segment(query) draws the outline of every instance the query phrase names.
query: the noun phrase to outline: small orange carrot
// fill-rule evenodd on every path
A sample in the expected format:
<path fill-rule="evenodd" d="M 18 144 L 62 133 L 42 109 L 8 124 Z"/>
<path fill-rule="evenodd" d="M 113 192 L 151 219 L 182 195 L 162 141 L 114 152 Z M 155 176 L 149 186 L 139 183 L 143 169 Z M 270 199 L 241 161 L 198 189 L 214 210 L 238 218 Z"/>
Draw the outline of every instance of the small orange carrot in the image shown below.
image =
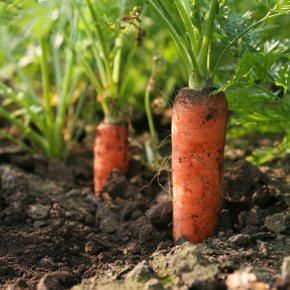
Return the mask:
<path fill-rule="evenodd" d="M 222 183 L 223 179 L 223 162 L 225 135 L 227 118 L 227 102 L 223 92 L 216 95 L 210 95 L 211 90 L 194 91 L 188 88 L 184 88 L 177 95 L 173 106 L 172 129 L 172 174 L 173 196 L 173 236 L 175 241 L 184 236 L 195 244 L 201 242 L 214 233 L 220 204 L 221 195 L 223 187 Z"/>
<path fill-rule="evenodd" d="M 97 196 L 99 195 L 106 182 L 111 171 L 116 168 L 121 170 L 125 175 L 128 170 L 128 150 L 127 139 L 128 135 L 127 130 L 123 125 L 119 124 L 102 123 L 97 126 L 96 133 L 96 137 L 94 151 L 94 189 Z"/>

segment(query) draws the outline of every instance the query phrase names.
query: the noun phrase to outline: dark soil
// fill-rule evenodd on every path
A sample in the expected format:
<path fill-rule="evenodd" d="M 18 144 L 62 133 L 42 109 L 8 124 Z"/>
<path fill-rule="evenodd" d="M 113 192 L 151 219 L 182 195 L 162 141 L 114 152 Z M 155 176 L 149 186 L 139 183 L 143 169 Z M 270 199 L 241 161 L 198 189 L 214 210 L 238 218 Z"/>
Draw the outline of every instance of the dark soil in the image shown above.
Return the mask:
<path fill-rule="evenodd" d="M 92 158 L 91 153 L 76 154 L 70 158 L 68 165 L 55 161 L 49 162 L 41 158 L 25 154 L 19 148 L 8 146 L 3 143 L 0 149 L 0 237 L 0 289 L 68 289 L 81 282 L 83 289 L 113 289 L 114 280 L 125 287 L 127 279 L 131 279 L 136 273 L 135 266 L 149 268 L 150 275 L 143 280 L 146 289 L 236 289 L 225 283 L 230 274 L 249 266 L 260 273 L 257 280 L 274 289 L 288 289 L 286 276 L 281 277 L 281 267 L 283 258 L 290 255 L 290 243 L 289 186 L 285 172 L 268 168 L 258 168 L 242 160 L 226 167 L 225 175 L 225 191 L 216 235 L 195 248 L 202 256 L 202 265 L 216 265 L 214 286 L 189 283 L 183 275 L 189 268 L 181 268 L 182 275 L 177 270 L 179 266 L 173 263 L 175 257 L 181 260 L 178 246 L 172 245 L 171 226 L 172 211 L 167 174 L 163 173 L 154 179 L 155 173 L 147 169 L 137 160 L 131 160 L 131 171 L 126 179 L 118 170 L 112 173 L 100 198 L 94 197 L 92 179 Z M 168 270 L 161 278 L 155 258 L 160 254 Z M 98 279 L 102 279 L 111 272 L 110 282 L 104 282 L 104 287 L 86 288 L 86 283 L 98 284 Z M 165 278 L 169 277 L 170 264 L 174 270 L 174 275 L 180 280 L 168 282 Z M 186 242 L 182 247 L 189 247 Z"/>

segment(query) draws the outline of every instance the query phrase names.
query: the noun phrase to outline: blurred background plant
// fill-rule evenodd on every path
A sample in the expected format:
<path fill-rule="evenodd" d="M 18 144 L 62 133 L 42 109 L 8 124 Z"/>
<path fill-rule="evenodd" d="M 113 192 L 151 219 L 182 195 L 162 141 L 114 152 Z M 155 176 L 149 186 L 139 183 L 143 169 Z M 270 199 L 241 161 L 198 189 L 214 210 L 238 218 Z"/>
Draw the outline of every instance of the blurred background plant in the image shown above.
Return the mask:
<path fill-rule="evenodd" d="M 1 104 L 0 111 L 0 116 L 18 130 L 2 129 L 0 133 L 7 138 L 20 145 L 27 150 L 34 153 L 41 153 L 50 158 L 67 158 L 67 144 L 76 137 L 76 125 L 84 98 L 86 85 L 81 79 L 81 72 L 75 64 L 75 46 L 77 35 L 77 16 L 71 5 L 70 1 L 61 2 L 57 1 L 14 1 L 13 4 L 1 5 L 1 14 L 5 16 L 5 25 L 1 26 L 1 53 L 4 57 L 0 87 Z M 5 74 L 8 68 L 9 75 Z"/>
<path fill-rule="evenodd" d="M 0 1 L 0 15 L 1 21 L 0 46 L 1 120 L 14 125 L 0 129 L 3 135 L 31 151 L 44 154 L 50 158 L 66 158 L 68 145 L 85 134 L 93 134 L 96 122 L 102 119 L 103 115 L 100 103 L 96 102 L 96 87 L 85 77 L 84 66 L 87 75 L 93 74 L 98 82 L 102 81 L 99 76 L 91 35 L 86 32 L 87 28 L 96 35 L 96 23 L 87 3 L 83 0 L 81 10 L 85 18 L 86 26 L 75 4 L 78 0 L 59 1 L 55 0 L 46 1 L 28 0 L 11 1 Z M 262 26 L 255 33 L 248 35 L 232 49 L 223 60 L 221 70 L 216 76 L 216 81 L 222 83 L 228 98 L 231 112 L 229 125 L 228 142 L 235 149 L 245 150 L 249 160 L 258 165 L 289 154 L 289 118 L 290 114 L 289 67 L 290 63 L 289 44 L 289 16 L 282 16 L 271 20 Z M 158 53 L 164 60 L 162 73 L 158 74 L 154 88 L 150 93 L 150 102 L 157 131 L 160 140 L 169 133 L 169 123 L 163 124 L 163 119 L 170 120 L 170 105 L 176 91 L 186 83 L 186 74 L 182 69 L 183 65 L 174 44 L 165 30 L 160 26 L 143 0 L 128 1 L 124 0 L 91 0 L 95 11 L 102 16 L 101 27 L 111 62 L 114 55 L 119 54 L 122 65 L 130 53 L 131 65 L 125 76 L 116 74 L 115 78 L 126 79 L 121 86 L 122 96 L 117 108 L 125 108 L 125 115 L 128 116 L 128 106 L 133 107 L 133 121 L 137 122 L 145 116 L 144 96 L 146 87 L 152 72 L 152 57 Z M 217 36 L 213 51 L 219 53 L 219 42 L 229 42 L 241 28 L 248 23 L 249 19 L 259 19 L 277 0 L 263 0 L 251 1 L 225 0 L 223 5 L 230 5 L 231 9 L 228 14 L 220 15 L 220 29 L 227 29 L 222 26 L 229 22 L 232 27 L 226 39 Z M 121 16 L 129 16 L 135 6 L 142 8 L 141 20 L 143 28 L 146 32 L 142 45 L 136 49 L 130 46 L 138 30 L 128 27 L 128 21 Z M 240 54 L 246 50 L 244 58 L 235 70 L 232 64 L 233 56 Z M 115 47 L 113 41 L 122 33 L 122 52 Z M 149 130 L 146 120 L 139 125 L 139 131 Z M 244 13 L 244 17 L 238 18 L 236 13 Z M 120 20 L 127 28 L 119 26 Z M 258 52 L 257 56 L 253 57 L 253 52 Z M 254 11 L 250 16 L 248 10 Z M 202 0 L 205 4 L 210 1 Z M 267 67 L 267 74 L 263 73 Z"/>
<path fill-rule="evenodd" d="M 84 5 L 83 1 L 74 0 L 74 4 L 80 16 L 79 28 L 80 34 L 78 41 L 78 55 L 84 71 L 91 82 L 96 92 L 97 98 L 103 113 L 105 122 L 116 123 L 124 119 L 128 100 L 125 96 L 132 93 L 128 88 L 128 73 L 132 65 L 133 58 L 137 48 L 141 46 L 144 37 L 146 33 L 142 27 L 140 18 L 141 8 L 131 5 L 127 5 L 126 1 L 102 1 L 86 0 Z"/>

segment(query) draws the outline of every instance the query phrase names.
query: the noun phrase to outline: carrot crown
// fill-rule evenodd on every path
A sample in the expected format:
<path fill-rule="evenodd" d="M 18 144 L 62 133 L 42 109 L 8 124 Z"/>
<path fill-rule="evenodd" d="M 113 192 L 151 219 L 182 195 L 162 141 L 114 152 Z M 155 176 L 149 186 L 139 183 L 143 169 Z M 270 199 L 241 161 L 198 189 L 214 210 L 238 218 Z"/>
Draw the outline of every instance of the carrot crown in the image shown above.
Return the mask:
<path fill-rule="evenodd" d="M 289 14 L 290 10 L 290 5 L 289 0 L 275 0 L 275 4 L 271 7 L 268 7 L 268 0 L 267 2 L 268 11 L 263 17 L 247 25 L 243 25 L 242 29 L 237 29 L 232 37 L 228 37 L 227 32 L 220 28 L 218 33 L 223 33 L 224 38 L 228 39 L 227 43 L 224 43 L 218 55 L 213 60 L 213 53 L 212 46 L 217 30 L 221 25 L 219 17 L 228 9 L 229 0 L 214 0 L 210 1 L 190 0 L 147 0 L 148 5 L 157 16 L 159 20 L 169 32 L 176 45 L 185 64 L 187 70 L 189 81 L 189 87 L 195 90 L 201 90 L 206 87 L 210 86 L 225 54 L 229 49 L 233 45 L 241 38 L 254 29 L 259 27 L 268 20 L 277 16 Z"/>

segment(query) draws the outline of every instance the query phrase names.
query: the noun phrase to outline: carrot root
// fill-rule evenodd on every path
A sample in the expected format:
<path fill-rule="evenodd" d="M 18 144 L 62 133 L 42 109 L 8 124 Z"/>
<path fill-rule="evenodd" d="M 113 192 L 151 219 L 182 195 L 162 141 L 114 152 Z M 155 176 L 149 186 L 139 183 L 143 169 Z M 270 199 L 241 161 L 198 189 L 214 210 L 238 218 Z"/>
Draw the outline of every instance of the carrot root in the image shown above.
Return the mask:
<path fill-rule="evenodd" d="M 119 124 L 102 123 L 97 126 L 96 131 L 96 136 L 94 150 L 94 190 L 96 195 L 99 196 L 101 191 L 105 184 L 111 171 L 114 169 L 119 169 L 126 175 L 128 171 L 128 148 L 127 139 L 128 135 L 127 130 L 123 125 Z"/>
<path fill-rule="evenodd" d="M 173 107 L 172 128 L 172 174 L 173 196 L 173 236 L 175 241 L 184 236 L 195 244 L 201 242 L 214 233 L 218 215 L 223 184 L 223 161 L 225 136 L 227 117 L 227 102 L 223 92 L 216 95 L 210 95 L 210 91 L 196 92 L 187 88 L 180 91 L 176 97 Z"/>

